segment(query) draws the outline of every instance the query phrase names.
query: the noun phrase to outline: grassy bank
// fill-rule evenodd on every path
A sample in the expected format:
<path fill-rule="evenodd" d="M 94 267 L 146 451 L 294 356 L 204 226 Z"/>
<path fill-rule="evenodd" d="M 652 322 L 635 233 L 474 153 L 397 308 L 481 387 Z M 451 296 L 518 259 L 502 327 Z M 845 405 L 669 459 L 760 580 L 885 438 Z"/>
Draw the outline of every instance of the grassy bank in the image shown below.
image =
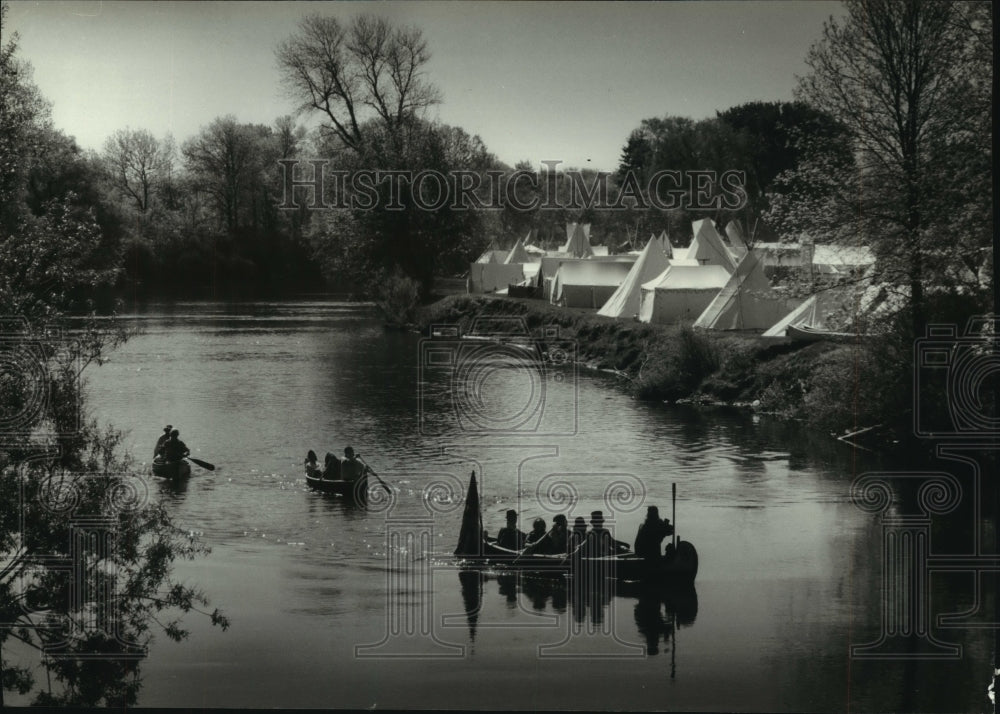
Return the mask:
<path fill-rule="evenodd" d="M 825 342 L 805 343 L 761 338 L 755 334 L 695 330 L 684 326 L 653 325 L 601 317 L 589 310 L 561 308 L 534 300 L 465 295 L 448 297 L 422 309 L 421 324 L 459 324 L 467 332 L 476 318 L 520 317 L 535 336 L 546 326 L 558 326 L 560 337 L 575 340 L 578 360 L 587 367 L 617 372 L 621 376 L 624 387 L 638 399 L 675 402 L 682 401 L 746 406 L 760 412 L 796 419 L 839 435 L 881 422 L 886 401 L 871 392 L 892 387 L 879 377 L 880 367 L 869 346 Z"/>

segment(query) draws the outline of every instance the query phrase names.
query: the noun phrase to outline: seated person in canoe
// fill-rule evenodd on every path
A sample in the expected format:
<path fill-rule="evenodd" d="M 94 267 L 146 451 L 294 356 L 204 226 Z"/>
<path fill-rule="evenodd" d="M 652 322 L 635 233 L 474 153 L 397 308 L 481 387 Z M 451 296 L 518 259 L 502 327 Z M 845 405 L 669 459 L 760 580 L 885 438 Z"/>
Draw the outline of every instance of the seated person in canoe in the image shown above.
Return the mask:
<path fill-rule="evenodd" d="M 363 478 L 366 474 L 367 466 L 359 460 L 352 447 L 349 446 L 344 449 L 345 458 L 340 465 L 340 478 L 345 481 L 356 482 Z"/>
<path fill-rule="evenodd" d="M 499 531 L 497 537 L 497 545 L 510 550 L 520 550 L 525 547 L 526 535 L 517 528 L 517 512 L 512 509 L 506 511 L 506 526 Z"/>

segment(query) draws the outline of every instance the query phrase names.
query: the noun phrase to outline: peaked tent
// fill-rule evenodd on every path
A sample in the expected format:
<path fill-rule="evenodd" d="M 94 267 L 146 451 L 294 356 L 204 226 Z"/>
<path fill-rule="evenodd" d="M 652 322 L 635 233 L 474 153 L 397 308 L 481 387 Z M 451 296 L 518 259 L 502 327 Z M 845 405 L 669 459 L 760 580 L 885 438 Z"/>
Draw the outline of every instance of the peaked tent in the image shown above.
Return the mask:
<path fill-rule="evenodd" d="M 773 291 L 764 273 L 762 264 L 754 254 L 749 253 L 743 259 L 727 283 L 695 321 L 694 326 L 709 329 L 731 330 L 766 329 L 786 314 L 790 306 L 789 301 Z"/>
<path fill-rule="evenodd" d="M 725 267 L 718 265 L 682 265 L 672 264 L 665 271 L 652 280 L 642 285 L 640 298 L 639 319 L 644 322 L 659 323 L 673 323 L 679 320 L 696 320 L 718 293 L 729 282 L 730 272 Z"/>
<path fill-rule="evenodd" d="M 572 223 L 568 223 L 566 227 L 567 237 L 567 243 L 561 248 L 560 252 L 569 254 L 573 257 L 582 258 L 588 257 L 595 254 L 589 242 L 589 223 L 585 228 L 582 224 Z"/>
<path fill-rule="evenodd" d="M 673 247 L 670 241 L 666 230 L 662 230 L 659 239 L 664 254 L 669 258 L 673 258 L 674 254 Z"/>
<path fill-rule="evenodd" d="M 730 242 L 730 250 L 737 259 L 740 259 L 748 253 L 748 247 L 746 243 L 742 229 L 738 221 L 732 220 L 726 225 L 725 232 Z"/>
<path fill-rule="evenodd" d="M 523 239 L 518 239 L 514 246 L 507 257 L 504 261 L 504 264 L 521 264 L 530 262 L 530 257 L 524 248 Z"/>
<path fill-rule="evenodd" d="M 562 263 L 552 282 L 551 293 L 551 303 L 567 307 L 600 308 L 612 296 L 628 275 L 632 266 L 631 262 L 611 261 L 577 260 Z"/>
<path fill-rule="evenodd" d="M 622 283 L 597 313 L 601 315 L 616 318 L 630 318 L 638 314 L 639 310 L 642 285 L 664 272 L 670 266 L 670 261 L 664 253 L 659 239 L 652 236 Z"/>
<path fill-rule="evenodd" d="M 731 254 L 714 227 L 710 219 L 703 219 L 692 223 L 694 237 L 686 255 L 688 260 L 697 260 L 700 265 L 719 265 L 727 269 L 731 273 L 735 271 L 736 265 Z"/>
<path fill-rule="evenodd" d="M 805 326 L 825 330 L 833 328 L 828 321 L 830 314 L 842 306 L 848 294 L 843 290 L 828 290 L 813 295 L 763 333 L 762 337 L 785 337 L 787 327 L 792 326 L 801 327 Z"/>

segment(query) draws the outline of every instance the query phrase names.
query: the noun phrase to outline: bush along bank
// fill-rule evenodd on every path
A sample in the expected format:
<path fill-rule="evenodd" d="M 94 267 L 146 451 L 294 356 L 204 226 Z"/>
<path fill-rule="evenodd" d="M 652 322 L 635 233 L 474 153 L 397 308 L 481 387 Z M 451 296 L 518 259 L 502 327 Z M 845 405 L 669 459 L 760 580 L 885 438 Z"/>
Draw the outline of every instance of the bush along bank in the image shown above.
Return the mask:
<path fill-rule="evenodd" d="M 426 335 L 432 325 L 458 325 L 462 335 L 477 332 L 503 338 L 516 335 L 519 325 L 525 326 L 535 340 L 558 329 L 558 337 L 575 345 L 578 362 L 586 367 L 618 373 L 628 391 L 637 399 L 682 403 L 741 406 L 763 413 L 799 420 L 839 437 L 861 431 L 857 438 L 867 435 L 868 446 L 880 448 L 897 441 L 909 423 L 906 371 L 891 346 L 869 340 L 856 343 L 806 343 L 762 338 L 755 334 L 697 330 L 685 325 L 656 325 L 605 318 L 587 310 L 564 308 L 525 299 L 462 295 L 449 297 L 422 309 L 419 320 Z"/>

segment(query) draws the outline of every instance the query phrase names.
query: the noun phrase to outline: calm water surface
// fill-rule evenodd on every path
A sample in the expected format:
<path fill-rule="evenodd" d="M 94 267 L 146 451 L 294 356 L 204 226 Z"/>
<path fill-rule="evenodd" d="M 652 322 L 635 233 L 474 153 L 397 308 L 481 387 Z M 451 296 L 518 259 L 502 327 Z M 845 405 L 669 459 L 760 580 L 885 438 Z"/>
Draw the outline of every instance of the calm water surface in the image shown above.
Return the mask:
<path fill-rule="evenodd" d="M 990 638 L 985 630 L 953 629 L 944 638 L 964 646 L 958 661 L 851 661 L 848 647 L 876 639 L 880 623 L 881 525 L 850 502 L 849 483 L 863 471 L 885 468 L 830 440 L 739 412 L 686 410 L 632 401 L 605 375 L 548 369 L 543 385 L 529 370 L 493 365 L 447 344 L 443 364 L 416 335 L 384 331 L 368 307 L 328 301 L 249 304 L 181 303 L 152 305 L 132 317 L 145 331 L 88 374 L 93 416 L 125 430 L 134 456 L 146 462 L 163 423 L 177 425 L 194 455 L 219 466 L 215 473 L 199 470 L 177 491 L 155 483 L 180 526 L 199 533 L 214 551 L 206 558 L 178 566 L 181 578 L 200 585 L 233 622 L 227 633 L 190 616 L 191 638 L 177 645 L 160 636 L 143 665 L 143 706 L 658 709 L 780 711 L 980 711 L 990 666 Z M 484 525 L 495 533 L 507 508 L 519 509 L 525 531 L 535 516 L 584 515 L 599 507 L 613 517 L 616 537 L 631 541 L 648 504 L 669 516 L 671 483 L 678 483 L 677 531 L 698 548 L 701 565 L 694 592 L 622 592 L 603 598 L 580 596 L 558 583 L 459 572 L 452 558 L 468 474 L 481 478 Z M 300 463 L 306 450 L 339 452 L 350 443 L 396 491 L 395 502 L 361 509 L 307 490 Z M 972 607 L 972 589 L 963 581 L 938 579 L 932 592 L 955 612 Z M 456 403 L 451 391 L 453 370 L 464 370 L 479 384 L 478 400 Z M 386 542 L 386 530 L 428 533 L 422 540 Z M 605 494 L 617 482 L 619 501 Z"/>

